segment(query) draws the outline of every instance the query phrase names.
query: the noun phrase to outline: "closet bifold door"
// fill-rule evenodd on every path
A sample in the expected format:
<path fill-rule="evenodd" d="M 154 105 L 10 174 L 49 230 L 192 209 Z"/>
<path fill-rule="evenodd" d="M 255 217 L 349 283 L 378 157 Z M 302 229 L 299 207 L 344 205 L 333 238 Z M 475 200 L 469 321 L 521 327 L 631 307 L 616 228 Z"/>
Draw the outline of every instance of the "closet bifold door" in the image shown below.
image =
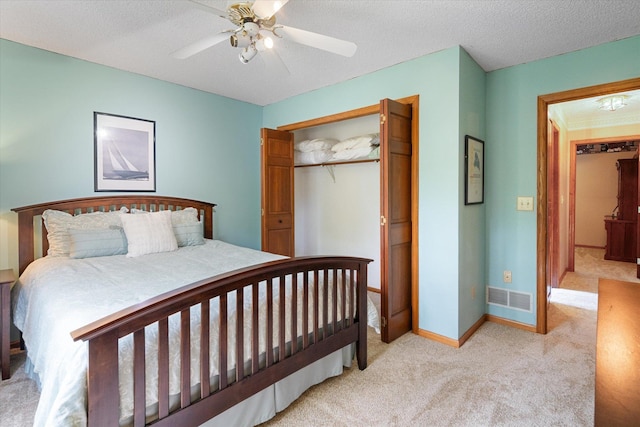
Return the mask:
<path fill-rule="evenodd" d="M 261 208 L 262 251 L 293 257 L 295 252 L 294 247 L 294 170 L 293 147 L 293 133 L 263 128 L 261 132 Z"/>
<path fill-rule="evenodd" d="M 385 98 L 380 104 L 381 204 L 381 289 L 382 341 L 389 343 L 412 329 L 412 301 L 411 297 L 412 281 L 412 154 L 412 110 L 410 105 L 399 103 Z"/>

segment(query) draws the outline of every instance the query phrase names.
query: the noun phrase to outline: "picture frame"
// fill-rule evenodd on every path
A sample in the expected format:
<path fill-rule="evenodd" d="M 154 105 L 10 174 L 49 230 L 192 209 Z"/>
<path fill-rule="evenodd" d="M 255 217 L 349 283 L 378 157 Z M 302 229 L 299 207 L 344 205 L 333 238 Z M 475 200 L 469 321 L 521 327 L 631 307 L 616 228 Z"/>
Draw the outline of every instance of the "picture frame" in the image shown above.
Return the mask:
<path fill-rule="evenodd" d="M 155 121 L 99 112 L 94 112 L 94 192 L 119 191 L 156 192 L 155 156 Z"/>
<path fill-rule="evenodd" d="M 478 139 L 467 134 L 465 137 L 465 205 L 481 204 L 484 203 L 484 141 Z"/>

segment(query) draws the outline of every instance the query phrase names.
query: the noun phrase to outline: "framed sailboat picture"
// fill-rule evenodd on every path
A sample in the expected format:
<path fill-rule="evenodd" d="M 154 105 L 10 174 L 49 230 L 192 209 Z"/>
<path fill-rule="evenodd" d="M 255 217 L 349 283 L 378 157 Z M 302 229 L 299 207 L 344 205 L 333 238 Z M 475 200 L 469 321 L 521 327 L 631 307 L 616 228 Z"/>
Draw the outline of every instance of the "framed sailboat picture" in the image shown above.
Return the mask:
<path fill-rule="evenodd" d="M 156 191 L 155 162 L 155 121 L 141 119 L 98 112 L 94 112 L 94 131 L 95 191 L 131 191 L 152 192 Z"/>

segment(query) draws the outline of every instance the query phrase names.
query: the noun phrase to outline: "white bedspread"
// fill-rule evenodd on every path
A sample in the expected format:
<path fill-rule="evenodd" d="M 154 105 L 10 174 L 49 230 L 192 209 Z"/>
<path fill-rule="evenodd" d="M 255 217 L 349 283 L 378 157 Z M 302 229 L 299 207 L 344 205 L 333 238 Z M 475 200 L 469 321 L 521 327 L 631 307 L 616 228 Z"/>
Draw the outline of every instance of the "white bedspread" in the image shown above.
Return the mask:
<path fill-rule="evenodd" d="M 41 385 L 41 397 L 33 425 L 48 426 L 86 425 L 86 343 L 72 341 L 70 332 L 95 320 L 164 292 L 217 274 L 251 265 L 282 258 L 276 255 L 236 246 L 214 240 L 207 240 L 205 245 L 184 247 L 174 252 L 154 254 L 129 259 L 125 255 L 80 259 L 44 257 L 32 263 L 21 276 L 13 291 L 14 322 L 23 333 L 29 356 Z M 377 329 L 378 321 L 377 311 L 369 300 L 368 323 Z M 127 408 L 121 408 L 126 414 Z"/>

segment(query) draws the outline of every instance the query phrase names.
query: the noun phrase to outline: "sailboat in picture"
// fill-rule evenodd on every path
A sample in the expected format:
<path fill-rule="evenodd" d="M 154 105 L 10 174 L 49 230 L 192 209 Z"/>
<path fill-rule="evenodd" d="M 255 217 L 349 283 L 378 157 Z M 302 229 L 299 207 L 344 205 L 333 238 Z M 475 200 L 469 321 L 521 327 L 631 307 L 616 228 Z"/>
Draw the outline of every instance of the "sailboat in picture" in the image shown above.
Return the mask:
<path fill-rule="evenodd" d="M 119 149 L 114 140 L 107 144 L 107 148 L 111 165 L 111 172 L 104 171 L 103 178 L 108 179 L 139 180 L 149 180 L 149 171 L 141 171 L 126 158 Z"/>

